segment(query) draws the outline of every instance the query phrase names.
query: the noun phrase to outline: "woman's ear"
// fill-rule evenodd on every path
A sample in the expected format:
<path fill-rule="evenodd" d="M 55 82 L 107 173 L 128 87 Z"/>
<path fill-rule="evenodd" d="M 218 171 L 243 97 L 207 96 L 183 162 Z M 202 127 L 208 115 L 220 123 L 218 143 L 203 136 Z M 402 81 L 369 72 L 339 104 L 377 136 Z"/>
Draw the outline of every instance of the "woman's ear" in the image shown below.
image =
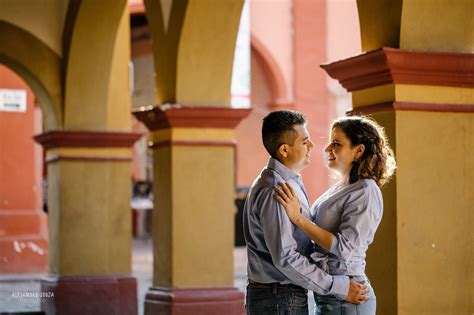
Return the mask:
<path fill-rule="evenodd" d="M 355 159 L 356 161 L 360 159 L 363 155 L 365 151 L 365 146 L 364 144 L 360 144 L 356 146 L 356 150 Z"/>
<path fill-rule="evenodd" d="M 287 144 L 283 144 L 278 148 L 278 152 L 281 157 L 286 158 L 288 156 L 288 152 L 289 148 Z"/>

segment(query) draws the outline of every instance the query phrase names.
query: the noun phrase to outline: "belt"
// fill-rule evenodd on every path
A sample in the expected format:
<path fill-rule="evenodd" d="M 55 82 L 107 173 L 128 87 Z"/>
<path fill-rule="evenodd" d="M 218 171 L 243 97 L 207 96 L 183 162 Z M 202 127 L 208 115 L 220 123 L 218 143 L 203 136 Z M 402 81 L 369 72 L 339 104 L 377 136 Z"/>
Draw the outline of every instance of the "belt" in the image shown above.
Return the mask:
<path fill-rule="evenodd" d="M 308 291 L 305 289 L 297 285 L 291 284 L 282 284 L 278 282 L 270 283 L 261 283 L 248 279 L 248 283 L 252 285 L 253 287 L 258 288 L 267 288 L 271 289 L 276 288 L 293 288 Z"/>

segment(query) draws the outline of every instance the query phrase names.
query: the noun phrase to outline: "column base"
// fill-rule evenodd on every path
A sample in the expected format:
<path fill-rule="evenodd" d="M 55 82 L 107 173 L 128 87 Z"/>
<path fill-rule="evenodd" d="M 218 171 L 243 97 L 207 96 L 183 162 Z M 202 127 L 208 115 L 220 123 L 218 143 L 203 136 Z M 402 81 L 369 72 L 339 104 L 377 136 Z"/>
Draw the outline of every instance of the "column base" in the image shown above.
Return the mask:
<path fill-rule="evenodd" d="M 206 315 L 218 314 L 235 315 L 240 315 L 245 313 L 244 302 L 244 294 L 236 288 L 186 288 L 174 289 L 158 287 L 151 287 L 146 295 L 145 302 L 145 315 L 160 314 L 170 314 L 177 315 L 181 314 Z"/>
<path fill-rule="evenodd" d="M 41 280 L 41 292 L 45 295 L 42 299 L 41 308 L 47 314 L 100 314 L 133 315 L 137 315 L 137 282 L 135 278 L 130 275 L 107 275 L 105 276 L 50 276 L 46 277 Z"/>

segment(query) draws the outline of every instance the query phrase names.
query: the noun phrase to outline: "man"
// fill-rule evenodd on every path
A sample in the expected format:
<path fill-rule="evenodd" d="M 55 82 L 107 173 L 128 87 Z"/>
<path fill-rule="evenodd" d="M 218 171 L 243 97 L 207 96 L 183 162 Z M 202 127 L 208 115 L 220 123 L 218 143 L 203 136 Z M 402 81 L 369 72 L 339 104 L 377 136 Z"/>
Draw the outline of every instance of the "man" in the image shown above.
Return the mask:
<path fill-rule="evenodd" d="M 274 197 L 274 188 L 279 182 L 283 181 L 291 185 L 297 194 L 301 204 L 303 215 L 310 218 L 310 205 L 306 196 L 299 172 L 309 164 L 310 152 L 314 145 L 309 138 L 304 115 L 295 111 L 283 110 L 269 113 L 263 120 L 262 132 L 263 144 L 271 157 L 266 167 L 251 187 L 247 197 L 244 209 L 244 233 L 247 244 L 248 262 L 247 272 L 249 282 L 247 287 L 246 306 L 248 314 L 308 314 L 307 289 L 323 294 L 333 294 L 347 301 L 357 304 L 362 303 L 368 299 L 363 294 L 367 292 L 366 286 L 345 276 L 332 276 L 326 273 L 308 259 L 314 248 L 312 241 L 291 223 L 282 206 Z"/>

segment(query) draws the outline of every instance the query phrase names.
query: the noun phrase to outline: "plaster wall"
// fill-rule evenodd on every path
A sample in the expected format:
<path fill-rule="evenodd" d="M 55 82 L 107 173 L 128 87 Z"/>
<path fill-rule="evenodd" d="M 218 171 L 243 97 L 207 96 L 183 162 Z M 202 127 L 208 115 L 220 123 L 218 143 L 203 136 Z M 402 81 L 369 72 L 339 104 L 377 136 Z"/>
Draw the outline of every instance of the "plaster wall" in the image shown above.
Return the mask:
<path fill-rule="evenodd" d="M 474 53 L 474 2 L 469 0 L 458 0 L 449 2 L 443 1 L 403 1 L 400 36 L 400 48 L 404 49 L 428 51 L 438 51 Z"/>
<path fill-rule="evenodd" d="M 474 210 L 474 182 L 469 174 L 474 174 L 473 146 L 474 140 L 474 114 L 456 113 L 397 112 L 397 143 L 398 159 L 397 190 L 398 288 L 399 314 L 467 314 L 473 311 L 474 274 L 473 255 L 474 233 L 472 226 Z M 443 298 L 439 297 L 439 281 L 443 282 Z"/>
<path fill-rule="evenodd" d="M 327 34 L 327 12 L 326 2 L 320 1 L 313 1 L 297 0 L 293 2 L 293 20 L 294 30 L 293 44 L 294 50 L 294 67 L 295 109 L 304 112 L 308 120 L 308 130 L 315 145 L 311 154 L 311 164 L 302 171 L 304 181 L 309 200 L 314 200 L 324 192 L 329 187 L 329 180 L 323 152 L 328 140 L 330 109 L 329 94 L 327 89 L 325 72 L 318 66 L 327 61 L 327 48 L 326 44 Z"/>
<path fill-rule="evenodd" d="M 360 31 L 357 8 L 357 3 L 354 1 L 329 0 L 327 3 L 327 57 L 329 62 L 333 62 L 357 55 L 361 53 Z"/>
<path fill-rule="evenodd" d="M 0 32 L 2 35 L 0 38 L 0 62 L 12 69 L 24 79 L 34 92 L 40 103 L 44 116 L 44 126 L 46 130 L 56 128 L 61 125 L 62 107 L 61 62 L 60 57 L 41 41 L 31 34 L 12 24 L 0 20 Z"/>
<path fill-rule="evenodd" d="M 377 299 L 377 312 L 386 315 L 393 315 L 397 314 L 398 306 L 398 297 L 397 293 L 398 283 L 398 265 L 397 248 L 398 244 L 397 233 L 397 222 L 398 214 L 397 195 L 398 189 L 397 176 L 394 176 L 389 183 L 385 185 L 382 189 L 384 209 L 382 220 L 379 226 L 373 242 L 367 252 L 366 265 L 366 273 L 369 278 L 374 289 Z M 383 126 L 389 139 L 390 146 L 394 151 L 396 159 L 399 153 L 396 136 L 397 132 L 397 116 L 395 112 L 381 112 L 372 114 L 375 120 Z"/>
<path fill-rule="evenodd" d="M 172 226 L 172 258 L 174 265 L 172 274 L 174 287 L 218 286 L 233 286 L 233 237 L 235 207 L 233 202 L 234 198 L 234 153 L 232 147 L 184 147 L 173 147 L 172 164 L 180 166 L 172 168 L 173 188 L 172 195 L 174 207 Z M 229 234 L 233 236 L 228 237 L 220 237 Z M 213 184 L 205 184 L 211 180 Z"/>
<path fill-rule="evenodd" d="M 368 52 L 383 47 L 391 47 L 398 48 L 400 44 L 400 27 L 402 11 L 402 6 L 404 6 L 410 2 L 418 2 L 414 1 L 392 0 L 388 1 L 372 0 L 357 0 L 358 14 L 360 23 L 362 52 Z M 417 1 L 422 2 L 431 3 L 431 1 Z"/>
<path fill-rule="evenodd" d="M 25 0 L 20 1 L 14 0 L 0 0 L 0 19 L 8 22 L 32 34 L 46 44 L 53 52 L 59 56 L 63 55 L 62 39 L 64 23 L 69 2 L 69 0 L 49 0 L 45 1 Z"/>
<path fill-rule="evenodd" d="M 357 55 L 361 52 L 361 44 L 360 31 L 357 8 L 357 3 L 352 1 L 328 0 L 327 3 L 327 59 L 325 63 L 333 62 Z M 330 103 L 329 109 L 330 121 L 341 116 L 345 116 L 347 111 L 351 110 L 351 93 L 347 92 L 336 80 L 326 76 Z"/>
<path fill-rule="evenodd" d="M 294 28 L 292 24 L 293 20 L 292 1 L 288 0 L 269 1 L 267 0 L 252 0 L 250 3 L 250 16 L 251 32 L 266 48 L 272 55 L 281 70 L 288 93 L 288 100 L 282 100 L 287 102 L 293 100 L 293 87 L 294 83 L 293 76 L 294 67 L 293 62 L 293 42 Z"/>
<path fill-rule="evenodd" d="M 34 210 L 38 210 L 42 207 L 41 182 L 35 174 L 41 171 L 36 168 L 37 160 L 42 160 L 41 155 L 35 155 L 36 145 L 32 138 L 35 133 L 35 97 L 31 90 L 21 78 L 12 71 L 4 66 L 0 64 L 0 88 L 5 89 L 18 89 L 26 91 L 27 108 L 25 112 L 12 112 L 0 111 L 0 152 L 2 152 L 0 163 L 0 178 L 9 179 L 0 181 L 0 209 Z"/>
<path fill-rule="evenodd" d="M 176 88 L 176 103 L 194 106 L 230 107 L 230 92 L 233 60 L 237 34 L 243 2 L 242 0 L 213 1 L 202 1 L 190 0 L 187 6 L 181 35 L 180 33 L 177 65 Z"/>
<path fill-rule="evenodd" d="M 126 162 L 115 161 L 107 162 L 77 161 L 59 161 L 48 164 L 48 172 L 50 192 L 48 199 L 51 206 L 49 216 L 50 222 L 49 237 L 51 241 L 50 272 L 63 275 L 93 275 L 131 272 L 131 238 L 130 209 L 128 204 L 122 200 L 130 200 L 130 165 Z"/>
<path fill-rule="evenodd" d="M 216 237 L 224 235 L 233 235 L 235 209 L 233 205 L 234 193 L 234 151 L 232 147 L 176 145 L 172 147 L 161 147 L 154 150 L 154 167 L 155 181 L 162 184 L 153 186 L 156 200 L 160 200 L 160 206 L 156 208 L 153 225 L 155 231 L 154 238 L 154 285 L 173 287 L 232 286 L 233 282 L 233 237 Z M 233 136 L 232 130 L 203 129 L 199 134 L 197 129 L 178 128 L 154 133 L 154 139 L 170 139 L 191 141 L 214 138 L 222 140 Z"/>
<path fill-rule="evenodd" d="M 154 207 L 153 226 L 153 245 L 153 284 L 165 287 L 171 287 L 173 279 L 172 274 L 173 267 L 172 254 L 172 231 L 173 201 L 171 197 L 172 192 L 171 177 L 171 161 L 172 157 L 171 153 L 172 149 L 168 147 L 153 149 L 153 167 L 154 183 L 162 183 L 153 185 L 153 190 L 154 198 L 160 202 L 160 207 Z"/>
<path fill-rule="evenodd" d="M 134 87 L 132 95 L 132 107 L 148 106 L 156 103 L 155 95 L 156 89 L 154 80 L 155 76 L 155 69 L 153 60 L 153 56 L 150 51 L 150 53 L 141 55 L 133 58 L 134 78 Z"/>
<path fill-rule="evenodd" d="M 66 128 L 80 130 L 86 129 L 95 130 L 130 130 L 130 103 L 128 62 L 130 58 L 129 16 L 126 1 L 117 2 L 109 1 L 86 1 L 82 3 L 76 19 L 74 31 L 71 40 L 65 86 L 64 115 L 64 124 Z M 104 15 L 105 10 L 108 14 Z"/>
<path fill-rule="evenodd" d="M 474 137 L 474 115 L 466 113 L 400 111 L 374 113 L 373 117 L 384 126 L 397 159 L 396 177 L 382 189 L 384 198 L 384 216 L 373 243 L 367 253 L 367 273 L 376 292 L 378 310 L 383 314 L 467 314 L 472 310 L 473 304 L 471 297 L 474 291 L 472 245 L 474 241 L 474 234 L 472 230 L 473 210 L 473 182 L 470 176 L 474 171 L 474 164 L 472 160 Z M 439 281 L 443 281 L 443 299 L 439 298 Z"/>
<path fill-rule="evenodd" d="M 0 111 L 0 182 L 0 273 L 44 272 L 47 266 L 48 246 L 46 236 L 47 218 L 43 211 L 42 166 L 43 168 L 42 148 L 33 141 L 33 135 L 41 132 L 42 128 L 41 111 L 35 103 L 35 97 L 31 90 L 19 76 L 7 67 L 0 65 L 0 89 L 17 89 L 26 91 L 26 112 L 14 112 Z"/>
<path fill-rule="evenodd" d="M 129 65 L 130 57 L 130 25 L 127 7 L 126 6 L 121 15 L 120 20 L 117 26 L 117 37 L 114 43 L 113 50 L 111 69 L 108 87 L 108 101 L 106 106 L 107 112 L 106 118 L 107 122 L 107 128 L 114 130 L 124 130 L 129 131 L 131 126 L 130 111 L 131 105 L 130 76 L 130 69 Z"/>
<path fill-rule="evenodd" d="M 352 92 L 352 99 L 353 107 L 357 108 L 373 104 L 395 101 L 402 102 L 411 102 L 437 104 L 456 104 L 461 106 L 464 104 L 472 104 L 474 101 L 474 89 L 470 88 L 460 87 L 438 86 L 422 85 L 397 84 L 388 84 L 356 91 Z"/>
<path fill-rule="evenodd" d="M 135 31 L 132 27 L 131 31 L 132 35 L 131 52 L 133 65 L 131 75 L 131 80 L 133 80 L 133 88 L 131 91 L 131 104 L 132 110 L 144 106 L 149 106 L 155 104 L 157 100 L 156 93 L 155 68 L 151 44 L 151 40 L 147 38 L 140 40 L 133 40 L 135 33 L 142 31 L 138 27 Z M 134 181 L 142 180 L 143 181 L 150 180 L 148 172 L 148 136 L 149 130 L 132 115 L 132 132 L 139 132 L 143 134 L 142 138 L 135 143 L 132 160 L 132 176 Z"/>
<path fill-rule="evenodd" d="M 237 187 L 250 187 L 254 180 L 266 164 L 268 160 L 269 156 L 264 147 L 261 138 L 261 129 L 263 118 L 269 113 L 270 109 L 268 105 L 272 100 L 271 92 L 268 84 L 269 80 L 262 67 L 262 61 L 257 58 L 256 53 L 251 53 L 251 73 L 252 77 L 251 84 L 251 101 L 253 109 L 249 116 L 242 121 L 236 129 L 235 134 L 237 145 Z"/>

